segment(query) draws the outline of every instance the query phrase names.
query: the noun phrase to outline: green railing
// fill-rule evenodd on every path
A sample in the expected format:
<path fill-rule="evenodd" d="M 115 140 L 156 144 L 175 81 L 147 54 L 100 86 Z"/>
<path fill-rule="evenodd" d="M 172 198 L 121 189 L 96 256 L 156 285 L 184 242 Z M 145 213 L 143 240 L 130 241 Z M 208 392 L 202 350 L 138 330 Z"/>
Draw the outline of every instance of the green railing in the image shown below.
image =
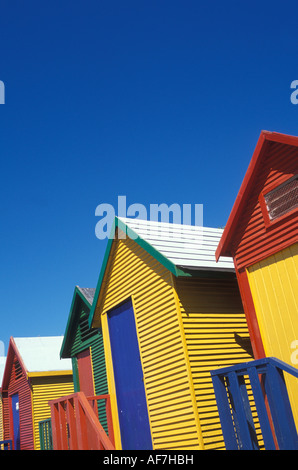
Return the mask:
<path fill-rule="evenodd" d="M 39 430 L 40 442 L 41 450 L 53 450 L 52 432 L 51 419 L 45 419 L 47 420 L 40 421 L 39 424 Z"/>

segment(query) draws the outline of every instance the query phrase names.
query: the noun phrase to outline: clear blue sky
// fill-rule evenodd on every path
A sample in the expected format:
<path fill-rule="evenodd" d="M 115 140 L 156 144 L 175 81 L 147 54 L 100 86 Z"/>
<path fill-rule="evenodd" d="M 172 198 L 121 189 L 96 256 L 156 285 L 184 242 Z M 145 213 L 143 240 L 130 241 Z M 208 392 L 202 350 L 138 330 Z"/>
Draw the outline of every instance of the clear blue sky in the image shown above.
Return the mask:
<path fill-rule="evenodd" d="M 4 341 L 6 351 L 10 336 L 63 335 L 75 285 L 95 288 L 106 244 L 95 237 L 95 208 L 102 203 L 116 204 L 118 195 L 126 195 L 128 204 L 141 203 L 148 207 L 152 203 L 204 204 L 204 225 L 217 227 L 225 225 L 258 138 L 262 129 L 298 135 L 298 107 L 290 102 L 290 83 L 298 77 L 298 28 L 297 1 L 240 1 L 158 0 L 53 0 L 49 2 L 37 0 L 2 0 L 0 8 L 0 78 L 5 84 L 5 105 L 0 105 L 1 280 L 0 340 Z"/>

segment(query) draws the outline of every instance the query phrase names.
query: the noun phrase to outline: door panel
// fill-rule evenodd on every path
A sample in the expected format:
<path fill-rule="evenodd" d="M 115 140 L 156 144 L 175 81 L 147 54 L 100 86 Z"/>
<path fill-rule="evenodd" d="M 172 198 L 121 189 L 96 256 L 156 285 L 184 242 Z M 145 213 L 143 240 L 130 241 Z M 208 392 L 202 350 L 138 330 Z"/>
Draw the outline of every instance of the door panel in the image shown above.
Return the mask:
<path fill-rule="evenodd" d="M 86 396 L 94 396 L 94 390 L 93 377 L 91 360 L 90 353 L 90 348 L 89 348 L 82 352 L 77 355 L 78 365 L 79 380 L 80 386 L 80 391 L 84 392 Z"/>
<path fill-rule="evenodd" d="M 143 374 L 139 350 L 133 307 L 130 300 L 109 312 L 108 317 L 109 332 L 113 364 L 114 376 L 116 391 L 122 446 L 124 450 L 152 449 L 152 444 L 143 378 Z"/>
<path fill-rule="evenodd" d="M 16 450 L 20 450 L 20 430 L 19 409 L 19 398 L 18 394 L 15 394 L 11 396 L 12 415 L 13 417 L 13 429 L 14 449 Z"/>

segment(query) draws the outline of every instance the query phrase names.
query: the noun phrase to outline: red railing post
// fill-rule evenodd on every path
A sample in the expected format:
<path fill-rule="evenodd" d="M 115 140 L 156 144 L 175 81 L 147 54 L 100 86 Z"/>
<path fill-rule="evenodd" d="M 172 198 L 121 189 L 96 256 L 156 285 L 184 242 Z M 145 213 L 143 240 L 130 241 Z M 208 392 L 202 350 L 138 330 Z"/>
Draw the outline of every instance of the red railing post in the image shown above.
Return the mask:
<path fill-rule="evenodd" d="M 66 410 L 66 414 L 68 426 L 69 434 L 69 446 L 70 450 L 77 450 L 78 448 L 77 432 L 75 416 L 74 404 L 74 400 L 73 398 L 69 398 L 66 403 L 67 403 Z"/>
<path fill-rule="evenodd" d="M 59 430 L 59 423 L 58 408 L 57 403 L 50 403 L 51 414 L 52 428 L 52 435 L 53 447 L 56 451 L 61 449 L 59 435 L 58 436 Z"/>
<path fill-rule="evenodd" d="M 111 408 L 110 395 L 106 395 L 105 401 L 106 409 L 106 413 L 108 430 L 108 434 L 109 438 L 113 445 L 115 445 L 114 438 L 113 425 Z"/>
<path fill-rule="evenodd" d="M 114 440 L 109 395 L 96 396 L 87 398 L 83 392 L 78 392 L 71 395 L 55 400 L 49 402 L 51 409 L 52 427 L 53 445 L 55 450 L 73 450 L 77 449 L 84 450 L 92 449 L 107 450 L 114 450 Z M 98 418 L 96 403 L 97 399 L 105 399 L 106 404 L 109 438 L 107 435 Z M 92 407 L 88 400 L 92 400 L 94 403 Z"/>
<path fill-rule="evenodd" d="M 80 392 L 79 391 L 77 395 L 75 398 L 76 422 L 77 429 L 78 449 L 81 450 L 88 450 L 88 441 L 87 430 L 86 419 L 84 411 L 82 407 L 78 396 Z"/>
<path fill-rule="evenodd" d="M 65 401 L 61 401 L 59 402 L 58 403 L 58 410 L 59 422 L 60 434 L 61 450 L 68 450 L 67 426 L 66 423 L 66 415 L 64 405 L 65 407 Z"/>

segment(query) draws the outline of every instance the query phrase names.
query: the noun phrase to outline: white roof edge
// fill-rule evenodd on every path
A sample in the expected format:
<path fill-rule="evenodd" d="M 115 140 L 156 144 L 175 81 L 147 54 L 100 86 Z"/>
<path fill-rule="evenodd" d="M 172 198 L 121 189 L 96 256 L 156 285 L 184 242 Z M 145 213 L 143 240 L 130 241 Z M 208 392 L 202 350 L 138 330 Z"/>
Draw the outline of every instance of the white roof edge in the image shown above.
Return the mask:
<path fill-rule="evenodd" d="M 117 218 L 126 224 L 134 223 L 138 223 L 142 225 L 144 225 L 161 226 L 168 227 L 177 228 L 181 229 L 182 228 L 193 230 L 198 230 L 202 229 L 208 231 L 217 231 L 221 233 L 223 233 L 224 229 L 204 226 L 185 224 L 180 224 L 169 222 L 154 221 L 150 220 L 135 218 L 128 218 L 116 216 Z"/>
<path fill-rule="evenodd" d="M 224 229 L 196 226 L 146 220 L 142 219 L 118 217 L 125 225 L 133 230 L 139 237 L 147 242 L 156 250 L 179 267 L 187 269 L 218 271 L 235 272 L 233 259 L 225 257 L 216 262 L 215 252 Z M 207 242 L 211 235 L 213 238 L 213 246 L 207 243 L 203 243 L 203 238 Z M 182 243 L 178 250 L 177 242 Z"/>
<path fill-rule="evenodd" d="M 14 337 L 13 339 L 20 355 L 28 372 L 47 372 L 72 371 L 72 364 L 71 359 L 60 359 L 60 351 L 63 339 L 63 336 L 39 336 L 37 337 Z"/>

